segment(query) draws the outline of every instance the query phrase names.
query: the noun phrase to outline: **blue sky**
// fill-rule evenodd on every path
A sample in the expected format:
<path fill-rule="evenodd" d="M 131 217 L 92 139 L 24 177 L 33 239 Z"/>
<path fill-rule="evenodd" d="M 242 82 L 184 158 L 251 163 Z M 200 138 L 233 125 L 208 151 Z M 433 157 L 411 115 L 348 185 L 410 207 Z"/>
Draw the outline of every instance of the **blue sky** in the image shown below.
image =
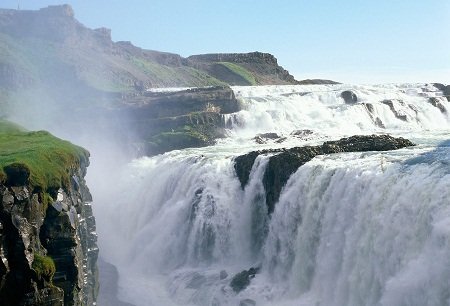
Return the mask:
<path fill-rule="evenodd" d="M 428 0 L 424 1 L 406 0 L 307 0 L 241 0 L 237 1 L 201 0 L 153 0 L 149 1 L 79 0 L 70 1 L 20 0 L 21 9 L 35 9 L 49 5 L 67 3 L 74 8 L 76 18 L 86 26 L 94 28 L 104 26 L 112 29 L 113 40 L 130 40 L 136 45 L 143 48 L 178 53 L 184 56 L 195 54 L 219 52 L 242 52 L 259 51 L 273 53 L 280 63 L 299 79 L 310 78 L 327 78 L 350 83 L 425 82 L 437 81 L 450 83 L 450 0 Z M 0 7 L 17 8 L 17 0 L 1 0 Z"/>

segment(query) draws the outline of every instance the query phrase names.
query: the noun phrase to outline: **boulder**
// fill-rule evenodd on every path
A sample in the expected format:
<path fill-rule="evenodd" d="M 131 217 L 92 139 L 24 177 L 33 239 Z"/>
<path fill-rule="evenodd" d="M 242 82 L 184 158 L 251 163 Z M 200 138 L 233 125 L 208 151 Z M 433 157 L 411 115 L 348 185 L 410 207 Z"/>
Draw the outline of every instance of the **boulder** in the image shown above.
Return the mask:
<path fill-rule="evenodd" d="M 297 130 L 290 133 L 290 135 L 295 136 L 300 138 L 304 138 L 304 137 L 312 135 L 315 132 L 309 129 L 303 129 L 301 130 Z"/>
<path fill-rule="evenodd" d="M 251 279 L 255 277 L 255 275 L 259 272 L 260 268 L 258 267 L 253 267 L 248 270 L 244 270 L 233 277 L 230 283 L 230 287 L 234 290 L 235 293 L 238 293 L 243 290 L 247 288 L 250 283 Z"/>
<path fill-rule="evenodd" d="M 345 103 L 348 104 L 353 104 L 357 103 L 358 99 L 357 95 L 353 92 L 348 90 L 347 91 L 343 91 L 340 96 L 343 98 Z"/>
<path fill-rule="evenodd" d="M 257 134 L 253 139 L 256 143 L 260 144 L 264 144 L 267 143 L 268 140 L 276 140 L 277 143 L 280 139 L 284 139 L 281 141 L 283 141 L 287 138 L 283 138 L 276 133 L 271 132 L 273 133 L 265 133 Z"/>

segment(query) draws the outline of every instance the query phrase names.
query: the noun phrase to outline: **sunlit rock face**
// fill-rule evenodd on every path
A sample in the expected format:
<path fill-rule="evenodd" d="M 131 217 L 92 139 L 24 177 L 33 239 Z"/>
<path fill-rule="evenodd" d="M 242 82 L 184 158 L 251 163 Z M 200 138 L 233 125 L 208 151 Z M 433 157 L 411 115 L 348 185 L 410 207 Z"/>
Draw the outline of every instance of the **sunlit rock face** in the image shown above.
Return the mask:
<path fill-rule="evenodd" d="M 95 221 L 90 203 L 92 199 L 84 180 L 87 164 L 81 164 L 79 168 L 71 170 L 70 188 L 55 190 L 52 199 L 44 198 L 39 190 L 32 190 L 28 185 L 12 186 L 6 183 L 0 185 L 0 300 L 2 305 L 95 305 L 98 288 L 97 276 L 98 272 L 96 264 L 98 253 Z M 36 264 L 42 258 L 49 258 L 54 264 L 53 272 L 50 264 L 44 262 L 41 267 Z"/>

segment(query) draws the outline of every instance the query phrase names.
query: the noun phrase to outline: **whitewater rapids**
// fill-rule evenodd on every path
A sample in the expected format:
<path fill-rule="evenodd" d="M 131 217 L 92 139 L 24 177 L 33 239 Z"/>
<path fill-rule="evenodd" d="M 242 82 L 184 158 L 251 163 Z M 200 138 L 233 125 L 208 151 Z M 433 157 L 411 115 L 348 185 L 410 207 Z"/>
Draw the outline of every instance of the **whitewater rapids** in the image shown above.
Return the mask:
<path fill-rule="evenodd" d="M 140 158 L 127 165 L 93 192 L 102 196 L 96 199 L 95 212 L 102 258 L 115 265 L 119 272 L 119 298 L 135 305 L 278 305 L 353 306 L 369 305 L 404 306 L 409 305 L 426 306 L 450 305 L 450 104 L 435 87 L 424 84 L 398 85 L 360 86 L 338 85 L 233 87 L 234 92 L 244 106 L 244 111 L 224 116 L 229 128 L 228 137 L 211 147 L 175 151 L 150 158 Z M 233 157 L 258 149 L 309 145 L 353 135 L 387 133 L 408 138 L 419 145 L 395 151 L 381 152 L 347 153 L 319 156 L 299 168 L 289 179 L 272 214 L 268 217 L 262 178 L 269 156 L 259 156 L 255 162 L 247 185 L 243 191 L 233 168 Z M 234 275 L 251 267 L 261 267 L 246 289 L 236 294 L 229 285 Z M 256 144 L 253 138 L 259 133 L 278 133 L 285 141 L 268 140 L 262 144 Z M 358 97 L 358 104 L 346 105 L 339 93 L 351 89 Z M 445 111 L 429 103 L 429 98 L 435 98 L 443 107 Z M 298 137 L 297 130 L 311 130 L 307 137 Z M 391 105 L 381 102 L 390 99 Z"/>

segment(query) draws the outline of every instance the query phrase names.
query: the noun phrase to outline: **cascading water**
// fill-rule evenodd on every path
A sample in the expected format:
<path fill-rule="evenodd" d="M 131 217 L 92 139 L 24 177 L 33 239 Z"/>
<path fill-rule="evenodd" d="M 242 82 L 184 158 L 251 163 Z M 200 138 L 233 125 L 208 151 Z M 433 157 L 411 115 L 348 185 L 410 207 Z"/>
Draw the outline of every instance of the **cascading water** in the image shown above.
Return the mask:
<path fill-rule="evenodd" d="M 102 256 L 119 268 L 120 299 L 138 305 L 281 305 L 450 305 L 450 144 L 446 142 L 450 128 L 450 103 L 431 85 L 416 84 L 412 85 L 350 86 L 346 85 L 237 87 L 233 89 L 245 106 L 244 111 L 224 116 L 230 128 L 229 137 L 210 147 L 169 152 L 163 155 L 135 160 L 118 172 L 115 182 L 118 190 L 98 193 L 107 195 L 97 201 L 96 212 Z M 317 157 L 299 168 L 289 179 L 272 214 L 268 216 L 262 179 L 269 156 L 257 156 L 246 187 L 242 189 L 233 167 L 233 157 L 258 149 L 309 145 L 349 135 L 387 133 L 408 138 L 417 143 L 416 147 L 386 152 L 344 153 Z M 252 267 L 260 269 L 248 286 L 237 294 L 230 286 L 231 277 Z M 360 98 L 357 104 L 347 105 L 339 95 L 350 88 Z M 253 139 L 258 133 L 277 132 L 278 138 L 257 145 Z"/>

